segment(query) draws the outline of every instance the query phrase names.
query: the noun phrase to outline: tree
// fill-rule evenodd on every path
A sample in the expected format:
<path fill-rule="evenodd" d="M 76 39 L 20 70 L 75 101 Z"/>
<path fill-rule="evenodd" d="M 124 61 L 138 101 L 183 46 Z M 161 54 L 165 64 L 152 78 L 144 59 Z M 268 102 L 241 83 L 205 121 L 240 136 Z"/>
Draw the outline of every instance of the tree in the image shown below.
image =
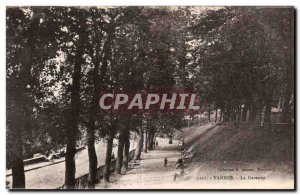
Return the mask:
<path fill-rule="evenodd" d="M 49 8 L 44 8 L 36 7 L 32 8 L 24 7 L 9 7 L 7 10 L 7 82 L 7 118 L 8 154 L 8 160 L 12 168 L 13 180 L 13 188 L 25 188 L 25 179 L 23 159 L 23 138 L 24 134 L 29 133 L 31 129 L 32 116 L 34 111 L 33 107 L 36 102 L 36 98 L 39 94 L 35 93 L 39 87 L 39 82 L 38 77 L 42 68 L 46 61 L 56 55 L 56 50 L 55 33 L 59 30 L 55 24 L 57 19 L 50 17 L 57 13 Z M 51 22 L 52 28 L 48 29 Z"/>
<path fill-rule="evenodd" d="M 71 189 L 75 187 L 75 179 L 76 167 L 74 158 L 76 153 L 76 142 L 78 138 L 79 130 L 79 124 L 80 106 L 81 102 L 80 97 L 80 83 L 82 72 L 82 67 L 85 63 L 85 59 L 84 56 L 86 52 L 85 47 L 88 38 L 86 31 L 87 28 L 86 13 L 84 9 L 76 8 L 69 8 L 66 14 L 66 18 L 71 16 L 70 20 L 67 20 L 69 25 L 66 40 L 66 42 L 71 40 L 74 46 L 69 49 L 70 53 L 67 57 L 67 61 L 72 64 L 73 69 L 71 79 L 72 79 L 70 87 L 70 106 L 68 112 L 66 130 L 67 135 L 66 140 L 66 158 L 65 168 L 66 166 L 65 175 L 65 188 Z"/>
<path fill-rule="evenodd" d="M 95 8 L 91 8 L 88 10 L 91 22 L 88 29 L 89 29 L 90 39 L 86 47 L 94 67 L 89 70 L 90 75 L 87 79 L 91 81 L 90 85 L 91 85 L 90 89 L 91 93 L 86 93 L 91 96 L 90 102 L 88 110 L 87 133 L 87 140 L 89 160 L 89 187 L 94 189 L 94 184 L 98 182 L 98 179 L 96 178 L 97 168 L 98 163 L 97 160 L 97 156 L 95 148 L 95 132 L 96 126 L 95 122 L 99 116 L 97 113 L 97 106 L 98 94 L 104 84 L 103 81 L 106 74 L 107 68 L 107 61 L 104 55 L 107 55 L 107 46 L 110 42 L 110 38 L 108 37 L 105 42 L 102 49 L 102 45 L 105 39 L 105 31 L 106 24 L 100 16 L 104 14 L 104 10 L 99 9 Z M 106 61 L 102 62 L 103 58 Z"/>
<path fill-rule="evenodd" d="M 283 56 L 279 50 L 281 40 L 277 39 L 276 33 L 280 32 L 281 24 L 285 24 L 284 33 L 291 32 L 292 24 L 291 10 L 287 9 L 283 11 L 260 8 L 246 8 L 238 7 L 236 8 L 227 7 L 218 9 L 205 12 L 190 29 L 196 37 L 193 41 L 197 43 L 193 55 L 195 63 L 190 66 L 191 70 L 196 70 L 192 79 L 195 81 L 195 85 L 202 95 L 202 100 L 209 106 L 211 104 L 218 108 L 222 109 L 225 121 L 239 122 L 241 119 L 241 109 L 243 106 L 243 121 L 249 109 L 250 121 L 254 122 L 257 116 L 261 115 L 261 111 L 264 107 L 265 113 L 265 121 L 270 125 L 271 108 L 274 104 L 274 100 L 278 95 L 281 90 L 281 85 L 283 74 L 283 62 L 286 58 L 290 59 L 291 55 Z M 276 25 L 272 24 L 271 20 L 277 21 Z M 287 39 L 293 36 L 287 33 Z M 286 85 L 289 90 L 291 86 Z M 275 16 L 279 20 L 274 20 Z M 291 46 L 289 50 L 292 51 Z"/>

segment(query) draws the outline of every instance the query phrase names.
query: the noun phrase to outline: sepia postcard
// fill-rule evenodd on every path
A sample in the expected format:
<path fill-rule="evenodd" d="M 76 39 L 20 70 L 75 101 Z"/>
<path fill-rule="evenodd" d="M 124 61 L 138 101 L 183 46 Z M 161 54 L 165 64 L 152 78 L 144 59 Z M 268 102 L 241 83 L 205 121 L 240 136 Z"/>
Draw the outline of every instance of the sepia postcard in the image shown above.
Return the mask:
<path fill-rule="evenodd" d="M 295 58 L 294 54 L 295 30 L 295 7 L 256 6 L 68 6 L 6 6 L 6 188 L 10 190 L 191 190 L 295 190 Z"/>

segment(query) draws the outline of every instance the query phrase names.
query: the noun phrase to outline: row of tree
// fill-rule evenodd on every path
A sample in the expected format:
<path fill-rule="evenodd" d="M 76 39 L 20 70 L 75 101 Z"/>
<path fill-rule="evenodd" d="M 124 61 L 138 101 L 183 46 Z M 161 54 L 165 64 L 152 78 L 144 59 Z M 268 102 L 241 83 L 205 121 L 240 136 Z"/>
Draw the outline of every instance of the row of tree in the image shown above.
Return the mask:
<path fill-rule="evenodd" d="M 219 117 L 226 121 L 245 121 L 248 112 L 250 122 L 255 122 L 257 117 L 265 116 L 262 122 L 270 124 L 272 107 L 276 107 L 281 113 L 280 123 L 292 123 L 294 119 L 294 10 L 291 8 L 279 8 L 227 7 L 227 8 L 209 12 L 203 20 L 197 21 L 190 28 L 192 33 L 196 36 L 198 36 L 198 40 L 193 40 L 193 52 L 191 56 L 193 62 L 191 66 L 194 70 L 192 79 L 196 89 L 201 95 L 201 99 L 207 104 L 206 108 L 209 113 L 212 110 L 222 110 Z"/>
<path fill-rule="evenodd" d="M 160 90 L 171 92 L 175 89 L 192 90 L 199 94 L 202 105 L 201 112 L 221 109 L 224 121 L 235 121 L 246 117 L 239 114 L 250 111 L 250 116 L 255 117 L 263 110 L 269 116 L 273 105 L 279 102 L 282 108 L 282 122 L 289 123 L 293 117 L 294 82 L 293 71 L 293 10 L 288 8 L 245 8 L 233 7 L 200 9 L 196 7 L 20 7 L 7 7 L 7 65 L 6 70 L 7 92 L 7 164 L 12 168 L 13 180 L 13 188 L 25 188 L 25 178 L 23 160 L 25 144 L 39 141 L 45 144 L 66 145 L 65 188 L 74 188 L 76 167 L 75 158 L 77 141 L 84 138 L 88 149 L 89 163 L 89 185 L 92 189 L 97 182 L 96 171 L 98 166 L 97 155 L 105 155 L 105 167 L 104 180 L 109 181 L 113 144 L 114 139 L 118 138 L 118 147 L 116 173 L 121 173 L 122 167 L 128 168 L 130 139 L 132 132 L 137 135 L 137 145 L 135 159 L 140 159 L 143 144 L 145 150 L 152 149 L 155 138 L 160 133 L 170 137 L 183 126 L 183 116 L 194 112 L 160 112 L 156 111 L 146 112 L 103 112 L 98 109 L 99 95 L 101 91 L 115 92 L 124 90 L 136 92 L 142 89 L 147 91 Z M 95 148 L 95 140 L 103 140 L 106 144 L 106 154 L 97 154 Z"/>
<path fill-rule="evenodd" d="M 66 144 L 65 188 L 74 188 L 76 167 L 75 158 L 77 140 L 85 139 L 88 150 L 89 164 L 89 184 L 92 188 L 98 181 L 96 174 L 98 164 L 96 155 L 106 155 L 104 175 L 104 180 L 109 181 L 113 144 L 114 139 L 118 137 L 118 147 L 116 173 L 120 174 L 123 166 L 128 167 L 130 132 L 136 132 L 139 137 L 139 143 L 135 158 L 139 160 L 143 143 L 147 152 L 147 145 L 151 150 L 157 131 L 157 127 L 162 123 L 166 125 L 160 131 L 173 132 L 181 126 L 176 123 L 169 122 L 176 113 L 161 113 L 159 118 L 155 113 L 148 114 L 144 113 L 104 112 L 98 111 L 98 102 L 100 91 L 128 90 L 137 91 L 143 88 L 148 89 L 159 86 L 171 90 L 175 85 L 174 76 L 175 68 L 168 63 L 176 56 L 168 56 L 173 36 L 165 32 L 163 28 L 171 28 L 165 26 L 159 18 L 166 17 L 174 24 L 177 17 L 182 16 L 181 9 L 171 15 L 167 9 L 157 9 L 139 7 L 117 8 L 75 7 L 15 7 L 7 9 L 7 133 L 8 165 L 12 168 L 13 178 L 13 188 L 25 188 L 25 180 L 23 160 L 23 145 L 29 140 L 42 140 L 47 144 Z M 96 139 L 105 140 L 107 149 L 106 154 L 96 154 L 95 145 Z M 174 34 L 179 33 L 178 28 L 167 31 Z"/>

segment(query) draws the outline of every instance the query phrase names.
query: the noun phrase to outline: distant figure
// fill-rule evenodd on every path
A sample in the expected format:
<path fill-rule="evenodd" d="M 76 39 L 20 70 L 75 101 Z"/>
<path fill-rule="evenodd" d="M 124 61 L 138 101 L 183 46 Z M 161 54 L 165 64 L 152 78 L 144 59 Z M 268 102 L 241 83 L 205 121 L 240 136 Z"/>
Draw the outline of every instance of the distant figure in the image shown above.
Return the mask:
<path fill-rule="evenodd" d="M 178 177 L 183 177 L 184 175 L 184 171 L 185 170 L 181 169 L 179 174 L 177 173 L 174 174 L 174 180 L 175 182 Z"/>
<path fill-rule="evenodd" d="M 164 162 L 164 166 L 166 167 L 168 162 L 167 157 L 165 157 Z"/>
<path fill-rule="evenodd" d="M 179 158 L 176 163 L 175 166 L 176 169 L 181 168 L 182 170 L 184 166 L 183 165 L 183 159 L 181 158 Z"/>
<path fill-rule="evenodd" d="M 156 141 L 156 146 L 158 146 L 158 141 Z"/>

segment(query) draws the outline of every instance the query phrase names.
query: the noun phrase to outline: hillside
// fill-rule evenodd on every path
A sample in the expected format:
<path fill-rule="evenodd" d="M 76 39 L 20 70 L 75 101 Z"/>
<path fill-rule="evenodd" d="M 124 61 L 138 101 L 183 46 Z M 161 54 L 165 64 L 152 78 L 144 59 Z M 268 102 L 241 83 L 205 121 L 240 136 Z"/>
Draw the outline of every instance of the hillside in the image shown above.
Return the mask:
<path fill-rule="evenodd" d="M 290 185 L 293 181 L 293 161 L 294 157 L 293 152 L 293 140 L 291 136 L 286 135 L 277 135 L 269 133 L 257 128 L 237 128 L 230 125 L 222 125 L 218 126 L 210 124 L 199 127 L 184 128 L 183 133 L 178 133 L 174 139 L 184 139 L 186 143 L 187 151 L 190 152 L 190 158 L 186 160 L 186 176 L 183 180 L 212 180 L 212 183 L 218 181 L 225 179 L 218 176 L 225 176 L 232 177 L 225 182 L 240 182 L 242 176 L 254 183 L 261 182 L 268 186 L 268 182 L 276 180 L 283 184 Z"/>

